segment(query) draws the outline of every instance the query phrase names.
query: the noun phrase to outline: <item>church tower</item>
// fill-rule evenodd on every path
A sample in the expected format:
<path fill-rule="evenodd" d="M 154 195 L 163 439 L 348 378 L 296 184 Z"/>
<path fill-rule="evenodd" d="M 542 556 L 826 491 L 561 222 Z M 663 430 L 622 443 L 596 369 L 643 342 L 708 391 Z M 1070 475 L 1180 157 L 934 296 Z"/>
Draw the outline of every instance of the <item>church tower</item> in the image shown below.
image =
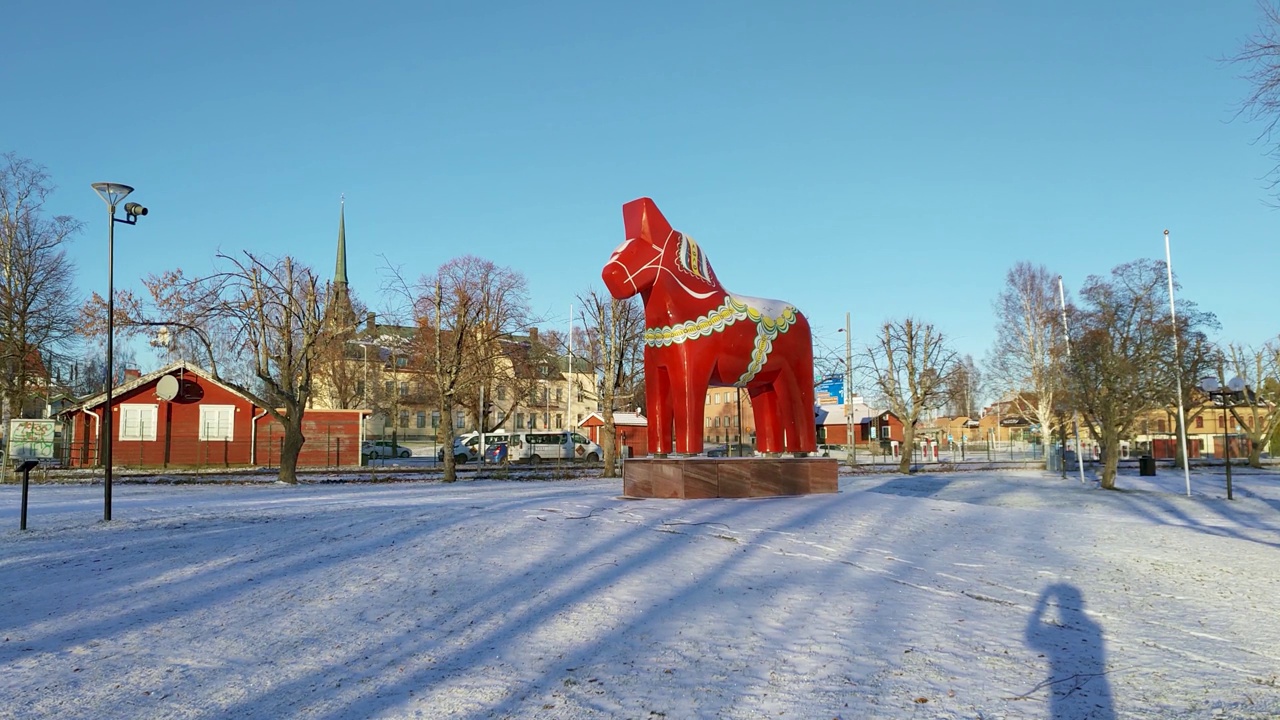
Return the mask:
<path fill-rule="evenodd" d="M 340 212 L 337 242 L 337 255 L 331 290 L 332 294 L 328 311 L 330 322 L 340 328 L 354 331 L 355 319 L 355 313 L 350 299 L 346 263 L 345 212 L 345 195 L 340 198 Z"/>

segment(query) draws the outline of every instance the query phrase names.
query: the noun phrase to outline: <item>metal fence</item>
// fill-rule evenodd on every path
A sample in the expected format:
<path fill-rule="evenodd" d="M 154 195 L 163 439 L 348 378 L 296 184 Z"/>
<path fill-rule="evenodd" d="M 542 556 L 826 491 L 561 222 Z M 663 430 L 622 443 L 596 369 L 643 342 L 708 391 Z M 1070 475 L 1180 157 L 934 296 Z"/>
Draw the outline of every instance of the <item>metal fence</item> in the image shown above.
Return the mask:
<path fill-rule="evenodd" d="M 1043 444 L 1018 441 L 975 441 L 977 442 L 951 443 L 946 442 L 924 446 L 916 443 L 908 450 L 912 463 L 1005 462 L 1025 463 L 1046 461 Z M 899 444 L 896 451 L 892 443 L 855 445 L 851 458 L 845 458 L 856 464 L 896 464 L 900 462 L 900 453 L 904 452 L 904 447 Z"/>

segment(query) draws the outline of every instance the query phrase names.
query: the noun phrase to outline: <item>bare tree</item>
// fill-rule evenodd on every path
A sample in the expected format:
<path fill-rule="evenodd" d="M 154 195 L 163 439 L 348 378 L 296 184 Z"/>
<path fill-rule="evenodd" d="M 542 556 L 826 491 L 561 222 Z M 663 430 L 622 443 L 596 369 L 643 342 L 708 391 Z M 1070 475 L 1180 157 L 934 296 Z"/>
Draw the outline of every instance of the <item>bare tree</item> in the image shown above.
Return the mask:
<path fill-rule="evenodd" d="M 514 334 L 531 326 L 527 282 L 522 274 L 478 257 L 467 255 L 442 264 L 434 276 L 423 277 L 408 291 L 417 330 L 411 341 L 412 365 L 419 369 L 424 383 L 429 385 L 438 401 L 444 435 L 444 482 L 456 481 L 456 467 L 452 449 L 454 437 L 454 411 L 476 412 L 480 388 L 488 386 L 486 396 L 492 397 L 495 364 L 505 353 Z"/>
<path fill-rule="evenodd" d="M 954 416 L 976 417 L 979 413 L 979 405 L 982 397 L 984 377 L 971 356 L 967 354 L 957 360 L 954 370 L 950 377 L 946 390 L 947 399 L 946 403 L 948 413 Z"/>
<path fill-rule="evenodd" d="M 1229 345 L 1224 355 L 1226 367 L 1219 374 L 1219 382 L 1225 386 L 1228 372 L 1244 381 L 1246 386 L 1243 396 L 1233 402 L 1230 410 L 1242 431 L 1250 441 L 1248 461 L 1250 466 L 1261 469 L 1261 453 L 1265 450 L 1270 439 L 1280 427 L 1280 340 L 1272 340 L 1257 348 Z"/>
<path fill-rule="evenodd" d="M 11 152 L 0 156 L 0 328 L 0 434 L 4 431 L 12 414 L 47 392 L 48 360 L 67 353 L 76 335 L 78 302 L 74 294 L 75 267 L 65 253 L 68 242 L 83 226 L 70 216 L 48 216 L 43 205 L 55 188 L 44 168 Z"/>
<path fill-rule="evenodd" d="M 1121 440 L 1129 437 L 1140 417 L 1150 410 L 1164 407 L 1167 399 L 1175 397 L 1173 334 L 1167 311 L 1168 304 L 1165 263 L 1142 259 L 1113 268 L 1108 278 L 1089 276 L 1080 295 L 1082 306 L 1072 309 L 1073 353 L 1069 384 L 1075 403 L 1084 413 L 1088 430 L 1099 446 L 1103 461 L 1100 483 L 1103 488 L 1114 489 Z M 1181 315 L 1195 317 L 1194 307 L 1189 304 Z"/>
<path fill-rule="evenodd" d="M 1178 335 L 1177 352 L 1163 358 L 1168 382 L 1162 399 L 1170 416 L 1175 419 L 1171 427 L 1178 434 L 1185 433 L 1191 421 L 1204 412 L 1205 407 L 1199 400 L 1201 396 L 1197 383 L 1219 364 L 1219 352 L 1205 333 L 1204 328 L 1218 328 L 1217 319 L 1210 313 L 1199 311 L 1194 303 L 1184 300 L 1177 300 Z M 1183 464 L 1182 451 L 1183 444 L 1180 440 L 1175 445 L 1176 460 L 1179 465 Z M 1181 404 L 1184 416 L 1178 421 L 1178 392 L 1182 393 Z"/>
<path fill-rule="evenodd" d="M 635 299 L 619 300 L 592 288 L 577 296 L 582 309 L 582 323 L 585 333 L 590 340 L 589 353 L 599 380 L 599 391 L 603 423 L 600 440 L 604 464 L 604 477 L 616 477 L 615 465 L 618 453 L 614 412 L 621 407 L 626 408 L 631 393 L 625 392 L 631 377 L 642 361 L 644 322 L 643 306 Z"/>
<path fill-rule="evenodd" d="M 1058 323 L 1059 314 L 1057 279 L 1042 265 L 1019 262 L 1006 273 L 1006 285 L 993 304 L 997 320 L 995 342 L 990 352 L 987 365 L 995 383 L 1008 390 L 1018 412 L 1042 428 L 1046 437 L 1053 429 L 1063 381 L 1061 359 L 1063 355 L 1062 337 Z M 1046 454 L 1049 446 L 1046 442 L 1043 446 Z"/>
<path fill-rule="evenodd" d="M 325 344 L 323 353 L 316 358 L 313 398 L 322 407 L 349 409 L 367 407 L 371 393 L 368 363 L 381 360 L 378 355 L 380 347 L 360 340 L 356 319 L 365 315 L 365 308 L 352 291 L 345 289 L 340 293 L 331 289 L 325 305 L 327 312 L 325 320 L 331 341 Z"/>
<path fill-rule="evenodd" d="M 1258 4 L 1262 15 L 1258 31 L 1247 39 L 1242 50 L 1227 61 L 1246 67 L 1242 78 L 1252 86 L 1252 91 L 1241 104 L 1237 116 L 1261 124 L 1262 128 L 1256 140 L 1267 147 L 1267 153 L 1276 163 L 1269 174 L 1271 179 L 1267 187 L 1274 193 L 1280 185 L 1280 144 L 1275 137 L 1280 117 L 1280 8 L 1269 0 L 1259 0 Z"/>
<path fill-rule="evenodd" d="M 317 361 L 331 352 L 338 337 L 324 320 L 327 293 L 312 270 L 287 256 L 275 260 L 245 252 L 242 258 L 219 254 L 217 258 L 228 266 L 208 276 L 190 279 L 179 269 L 144 279 L 151 301 L 147 304 L 126 291 L 116 305 L 118 327 L 125 335 L 151 333 L 162 327 L 184 335 L 204 351 L 204 363 L 216 380 L 240 392 L 279 421 L 284 430 L 279 481 L 297 483 L 297 460 L 306 439 L 303 433 L 303 415 L 309 403 Z M 254 381 L 245 382 L 223 369 L 218 342 L 228 342 L 234 351 L 250 359 Z M 95 320 L 103 315 L 104 300 L 95 294 L 85 309 L 86 329 L 100 333 L 105 328 Z"/>
<path fill-rule="evenodd" d="M 931 325 L 911 318 L 899 321 L 888 321 L 882 325 L 875 345 L 866 349 L 865 356 L 873 383 L 886 407 L 903 423 L 904 445 L 899 467 L 901 473 L 909 473 L 916 425 L 926 411 L 938 408 L 946 401 L 947 388 L 957 363 L 957 355 L 950 347 L 944 336 Z"/>

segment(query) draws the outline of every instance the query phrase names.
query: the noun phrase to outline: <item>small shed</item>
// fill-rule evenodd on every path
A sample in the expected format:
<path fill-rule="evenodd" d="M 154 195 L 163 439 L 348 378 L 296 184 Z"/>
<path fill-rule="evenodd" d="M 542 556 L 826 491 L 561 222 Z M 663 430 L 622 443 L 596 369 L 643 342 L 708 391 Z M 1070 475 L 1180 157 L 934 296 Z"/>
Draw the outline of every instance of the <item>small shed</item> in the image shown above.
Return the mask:
<path fill-rule="evenodd" d="M 642 414 L 635 412 L 613 412 L 616 437 L 616 445 L 622 457 L 639 457 L 648 455 L 648 421 Z M 593 442 L 600 444 L 600 430 L 604 425 L 604 418 L 600 412 L 593 412 L 579 424 Z"/>

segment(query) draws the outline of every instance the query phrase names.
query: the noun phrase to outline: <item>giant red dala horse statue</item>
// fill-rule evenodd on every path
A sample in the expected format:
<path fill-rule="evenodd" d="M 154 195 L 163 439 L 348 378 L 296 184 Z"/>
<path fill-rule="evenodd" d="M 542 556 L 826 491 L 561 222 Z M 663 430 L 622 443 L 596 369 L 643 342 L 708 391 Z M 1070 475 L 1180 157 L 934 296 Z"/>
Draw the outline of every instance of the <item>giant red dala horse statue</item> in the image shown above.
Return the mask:
<path fill-rule="evenodd" d="M 741 296 L 728 292 L 717 279 L 704 252 L 693 239 L 673 229 L 650 198 L 641 198 L 623 205 L 626 240 L 613 252 L 602 274 L 607 289 L 618 300 L 641 295 L 646 317 L 644 361 L 648 415 L 648 450 L 662 457 L 674 447 L 677 454 L 695 455 L 703 450 L 705 394 L 710 386 L 747 388 L 753 406 L 759 452 L 804 454 L 816 450 L 812 341 L 808 320 L 794 307 L 781 301 Z"/>

